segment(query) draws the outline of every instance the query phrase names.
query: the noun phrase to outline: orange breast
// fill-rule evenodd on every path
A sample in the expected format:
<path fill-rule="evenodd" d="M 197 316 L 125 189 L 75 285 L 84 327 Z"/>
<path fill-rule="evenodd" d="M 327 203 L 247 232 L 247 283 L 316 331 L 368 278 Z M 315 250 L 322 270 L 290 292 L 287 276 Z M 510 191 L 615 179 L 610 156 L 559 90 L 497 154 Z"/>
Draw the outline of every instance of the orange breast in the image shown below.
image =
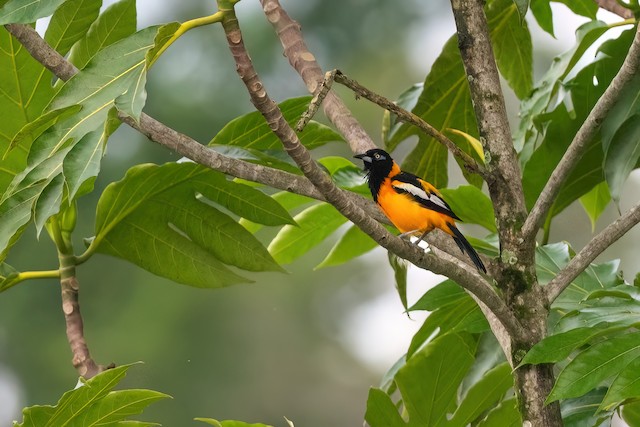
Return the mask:
<path fill-rule="evenodd" d="M 426 208 L 413 200 L 410 195 L 397 193 L 391 186 L 387 178 L 381 187 L 377 201 L 384 213 L 400 232 L 404 233 L 412 231 L 418 231 L 422 233 L 426 231 L 430 231 L 434 228 L 439 228 L 448 233 L 451 234 L 446 222 L 454 222 L 450 217 Z"/>

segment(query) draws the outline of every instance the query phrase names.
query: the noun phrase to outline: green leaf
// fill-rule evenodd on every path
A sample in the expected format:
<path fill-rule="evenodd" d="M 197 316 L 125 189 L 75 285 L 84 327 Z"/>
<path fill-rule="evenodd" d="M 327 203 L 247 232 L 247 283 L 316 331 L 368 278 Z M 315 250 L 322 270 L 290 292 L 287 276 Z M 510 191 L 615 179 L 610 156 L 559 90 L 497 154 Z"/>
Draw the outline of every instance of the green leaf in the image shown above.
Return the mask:
<path fill-rule="evenodd" d="M 5 291 L 12 287 L 19 273 L 19 272 L 9 265 L 1 261 L 0 266 L 0 293 Z"/>
<path fill-rule="evenodd" d="M 31 140 L 27 140 L 20 144 L 16 143 L 17 147 L 7 154 L 12 140 L 17 133 L 29 123 L 37 119 L 54 94 L 51 84 L 52 74 L 33 58 L 28 52 L 4 27 L 0 26 L 0 82 L 0 129 L 0 152 L 4 158 L 0 161 L 0 193 L 3 193 L 15 176 L 25 168 Z M 44 73 L 44 79 L 40 78 Z"/>
<path fill-rule="evenodd" d="M 449 425 L 463 427 L 474 421 L 487 410 L 493 408 L 505 395 L 507 391 L 513 387 L 513 378 L 511 374 L 511 367 L 506 361 L 487 372 L 468 392 L 454 413 L 450 420 Z"/>
<path fill-rule="evenodd" d="M 550 35 L 555 38 L 554 30 L 553 25 L 553 18 L 549 0 L 531 0 L 530 7 L 531 11 L 539 26 L 546 32 Z"/>
<path fill-rule="evenodd" d="M 452 209 L 464 222 L 477 224 L 482 226 L 491 232 L 496 232 L 495 216 L 491 200 L 480 190 L 473 186 L 461 186 L 455 189 L 442 189 L 441 192 L 445 199 Z"/>
<path fill-rule="evenodd" d="M 342 235 L 322 262 L 315 267 L 316 269 L 343 264 L 355 258 L 364 254 L 377 247 L 377 243 L 370 237 L 356 226 L 353 225 Z"/>
<path fill-rule="evenodd" d="M 557 95 L 563 81 L 582 57 L 587 49 L 607 31 L 611 28 L 605 23 L 598 21 L 593 21 L 582 25 L 576 31 L 576 44 L 572 49 L 554 58 L 547 72 L 536 86 L 530 96 L 522 101 L 520 109 L 520 125 L 515 137 L 515 148 L 520 153 L 521 161 L 525 165 L 534 148 L 538 145 L 543 134 L 544 128 L 538 120 L 539 116 L 555 105 L 554 99 Z M 545 3 L 546 0 L 539 0 Z"/>
<path fill-rule="evenodd" d="M 498 406 L 490 410 L 487 415 L 478 425 L 478 427 L 518 427 L 522 425 L 522 422 L 516 399 L 512 398 L 501 402 Z"/>
<path fill-rule="evenodd" d="M 60 54 L 66 56 L 73 45 L 79 40 L 84 37 L 91 25 L 97 18 L 102 4 L 102 0 L 67 0 L 57 9 L 53 15 L 45 33 L 44 40 Z"/>
<path fill-rule="evenodd" d="M 168 41 L 174 36 L 176 32 L 180 27 L 181 23 L 173 21 L 175 22 L 168 23 L 164 25 L 160 28 L 156 37 L 155 42 L 154 48 L 150 50 L 147 54 L 147 62 L 150 66 L 158 59 L 158 55 L 165 46 Z"/>
<path fill-rule="evenodd" d="M 214 419 L 208 418 L 196 418 L 193 420 L 198 421 L 217 427 L 272 427 L 267 425 L 259 423 L 251 424 L 239 421 L 230 420 L 220 421 Z"/>
<path fill-rule="evenodd" d="M 638 375 L 638 369 L 640 369 L 640 356 L 639 356 L 624 367 L 612 382 L 601 404 L 599 409 L 604 410 L 609 410 L 614 409 L 625 401 L 633 398 L 637 399 L 640 398 L 640 379 Z"/>
<path fill-rule="evenodd" d="M 154 273 L 188 285 L 203 287 L 225 286 L 246 280 L 226 268 L 223 264 L 231 264 L 250 271 L 280 271 L 279 267 L 266 250 L 248 231 L 209 203 L 216 202 L 235 213 L 265 223 L 290 223 L 290 217 L 273 199 L 253 188 L 227 180 L 222 174 L 192 163 L 170 163 L 162 166 L 142 165 L 131 168 L 123 180 L 109 185 L 101 196 L 96 213 L 96 237 L 92 244 L 99 251 L 123 258 Z"/>
<path fill-rule="evenodd" d="M 427 291 L 409 310 L 411 311 L 422 310 L 433 311 L 450 304 L 456 304 L 462 300 L 467 296 L 466 292 L 456 283 L 449 279 L 447 279 Z"/>
<path fill-rule="evenodd" d="M 0 9 L 0 25 L 15 23 L 19 23 L 26 24 L 35 22 L 39 18 L 45 17 L 50 15 L 66 0 L 9 0 Z"/>
<path fill-rule="evenodd" d="M 598 4 L 590 0 L 552 0 L 560 3 L 565 4 L 570 10 L 579 15 L 595 20 L 598 9 Z"/>
<path fill-rule="evenodd" d="M 367 407 L 365 415 L 366 424 L 372 427 L 404 427 L 407 425 L 399 413 L 395 405 L 387 394 L 382 390 L 375 388 L 370 388 L 367 403 Z"/>
<path fill-rule="evenodd" d="M 408 310 L 407 293 L 407 273 L 409 265 L 409 262 L 399 257 L 390 251 L 387 251 L 389 263 L 394 271 L 395 286 L 403 306 L 406 312 Z"/>
<path fill-rule="evenodd" d="M 135 0 L 121 0 L 106 8 L 104 11 L 92 24 L 84 37 L 77 42 L 72 48 L 69 55 L 69 61 L 73 63 L 78 69 L 83 69 L 99 51 L 112 44 L 136 32 L 137 23 L 136 14 L 136 4 Z"/>
<path fill-rule="evenodd" d="M 592 188 L 590 191 L 580 198 L 580 202 L 591 222 L 592 228 L 592 234 L 595 230 L 595 226 L 597 220 L 608 205 L 611 199 L 608 186 L 606 182 L 601 182 L 601 183 Z"/>
<path fill-rule="evenodd" d="M 400 94 L 398 98 L 394 103 L 408 111 L 411 111 L 416 105 L 420 96 L 423 91 L 423 82 L 415 84 Z M 397 115 L 390 113 L 387 109 L 384 112 L 382 135 L 385 146 L 389 146 L 389 141 L 393 138 L 394 134 L 401 128 L 402 122 L 398 121 Z"/>
<path fill-rule="evenodd" d="M 317 201 L 308 197 L 285 191 L 281 191 L 273 194 L 271 196 L 276 202 L 284 208 L 285 212 L 287 212 L 304 205 L 311 203 L 317 203 Z M 263 225 L 249 220 L 245 218 L 241 218 L 239 223 L 252 233 L 254 233 L 261 229 Z M 290 221 L 296 222 L 289 215 Z"/>
<path fill-rule="evenodd" d="M 605 394 L 606 387 L 599 387 L 580 397 L 571 399 L 566 399 L 560 402 L 563 422 L 565 427 L 578 427 L 591 426 L 596 427 L 601 425 L 610 426 L 610 421 L 613 414 L 601 411 L 597 412 L 599 406 Z"/>
<path fill-rule="evenodd" d="M 622 419 L 629 425 L 632 426 L 640 425 L 640 402 L 631 402 L 624 405 L 621 412 Z"/>
<path fill-rule="evenodd" d="M 70 106 L 48 111 L 44 113 L 40 116 L 24 125 L 17 134 L 16 133 L 5 151 L 4 158 L 8 155 L 10 151 L 17 147 L 30 147 L 34 141 L 45 131 L 61 120 L 63 120 L 80 111 L 82 107 L 79 105 L 70 105 Z"/>
<path fill-rule="evenodd" d="M 640 332 L 636 332 L 614 337 L 605 341 L 595 344 L 577 355 L 560 373 L 546 402 L 552 402 L 556 400 L 579 396 L 596 387 L 602 381 L 616 374 L 623 369 L 632 361 L 640 357 Z"/>
<path fill-rule="evenodd" d="M 559 362 L 570 356 L 573 351 L 597 337 L 628 329 L 635 322 L 617 322 L 613 324 L 606 322 L 602 322 L 595 326 L 575 328 L 564 332 L 548 336 L 534 346 L 525 356 L 520 365 L 530 364 L 553 363 Z"/>
<path fill-rule="evenodd" d="M 370 400 L 373 396 L 374 402 L 368 402 L 365 420 L 371 427 L 422 426 L 434 426 L 448 425 L 447 415 L 450 411 L 451 402 L 455 401 L 457 388 L 469 368 L 473 362 L 474 358 L 465 338 L 457 334 L 447 334 L 430 343 L 418 353 L 414 354 L 398 372 L 395 378 L 398 388 L 402 396 L 403 405 L 408 415 L 408 422 L 403 421 L 390 397 L 380 391 L 370 392 Z"/>
<path fill-rule="evenodd" d="M 91 64 L 68 81 L 56 95 L 52 101 L 49 108 L 53 110 L 81 104 L 82 109 L 70 117 L 55 123 L 35 140 L 31 146 L 27 160 L 27 167 L 15 177 L 0 205 L 0 217 L 4 213 L 18 216 L 17 220 L 9 220 L 14 226 L 6 230 L 9 239 L 0 237 L 0 247 L 4 250 L 18 237 L 28 220 L 26 212 L 33 207 L 24 204 L 25 198 L 18 195 L 26 189 L 31 193 L 37 176 L 44 182 L 38 184 L 41 189 L 55 187 L 49 186 L 63 171 L 62 164 L 65 157 L 84 136 L 102 126 L 106 120 L 114 99 L 129 89 L 131 73 L 140 67 L 144 68 L 144 53 L 151 47 L 156 28 L 148 28 L 101 51 L 94 59 Z M 36 225 L 39 232 L 47 217 L 56 213 L 59 207 L 59 205 L 44 204 L 35 206 Z M 23 209 L 15 213 L 2 205 L 16 203 L 9 201 L 17 196 Z M 65 183 L 69 189 L 78 189 L 81 183 L 73 181 L 73 177 L 84 175 L 65 176 Z M 62 186 L 57 185 L 60 194 L 48 194 L 47 200 L 62 201 Z M 34 202 L 38 200 L 38 195 L 31 194 L 30 200 Z M 93 138 L 89 140 L 99 144 L 101 138 Z M 69 198 L 73 198 L 74 194 L 69 194 Z"/>
<path fill-rule="evenodd" d="M 254 111 L 230 121 L 210 142 L 208 146 L 221 145 L 229 145 L 260 150 L 283 150 L 282 145 L 278 138 L 272 131 L 261 113 Z M 341 141 L 342 139 L 336 132 L 327 127 L 316 122 L 310 122 L 299 135 L 300 141 L 309 149 L 316 148 L 332 141 Z M 307 97 L 293 98 L 282 102 L 279 107 L 288 123 L 293 126 L 306 110 L 311 98 Z"/>
<path fill-rule="evenodd" d="M 439 56 L 434 63 L 429 74 L 426 78 L 422 91 L 412 112 L 422 118 L 440 131 L 450 128 L 457 129 L 478 139 L 477 125 L 471 102 L 468 83 L 458 48 L 457 36 L 454 36 L 448 40 Z M 448 151 L 444 146 L 426 135 L 419 134 L 419 142 L 415 149 L 407 156 L 402 164 L 403 169 L 412 172 L 430 182 L 438 188 L 443 188 L 447 186 L 447 167 Z M 417 128 L 404 124 L 391 137 L 386 144 L 388 150 L 392 151 L 403 141 L 409 137 L 418 133 Z M 465 138 L 454 136 L 454 140 L 465 152 L 472 154 L 474 150 Z"/>
<path fill-rule="evenodd" d="M 64 394 L 56 406 L 33 406 L 23 410 L 24 421 L 16 426 L 23 427 L 44 427 L 66 425 L 95 425 L 95 423 L 124 421 L 127 416 L 140 413 L 146 406 L 156 401 L 170 396 L 150 390 L 130 390 L 113 392 L 111 391 L 124 377 L 131 365 L 123 365 L 103 372 L 88 380 L 81 379 L 81 386 Z"/>
<path fill-rule="evenodd" d="M 528 26 L 524 18 L 528 4 L 528 0 L 495 0 L 489 4 L 487 15 L 488 23 L 490 30 L 492 43 L 497 64 L 500 72 L 519 99 L 523 99 L 528 96 L 532 89 L 533 83 L 533 48 Z"/>
<path fill-rule="evenodd" d="M 465 331 L 471 333 L 478 333 L 486 331 L 489 329 L 486 319 L 473 299 L 467 295 L 466 298 L 461 299 L 457 305 L 449 305 L 432 312 L 412 339 L 407 353 L 408 357 L 420 350 L 424 344 L 430 341 L 436 332 L 440 335 L 450 332 L 460 332 Z"/>
<path fill-rule="evenodd" d="M 622 192 L 622 188 L 627 178 L 640 158 L 640 122 L 640 114 L 636 114 L 628 118 L 615 133 L 605 153 L 604 166 L 605 175 L 612 199 L 618 203 Z"/>
<path fill-rule="evenodd" d="M 310 250 L 322 242 L 348 220 L 332 206 L 325 203 L 320 203 L 306 209 L 294 217 L 296 225 L 288 225 L 282 228 L 268 246 L 268 250 L 276 261 L 281 264 L 286 264 L 290 263 Z"/>
<path fill-rule="evenodd" d="M 527 12 L 529 5 L 530 0 L 512 0 L 516 7 L 519 14 L 520 20 L 523 21 Z"/>

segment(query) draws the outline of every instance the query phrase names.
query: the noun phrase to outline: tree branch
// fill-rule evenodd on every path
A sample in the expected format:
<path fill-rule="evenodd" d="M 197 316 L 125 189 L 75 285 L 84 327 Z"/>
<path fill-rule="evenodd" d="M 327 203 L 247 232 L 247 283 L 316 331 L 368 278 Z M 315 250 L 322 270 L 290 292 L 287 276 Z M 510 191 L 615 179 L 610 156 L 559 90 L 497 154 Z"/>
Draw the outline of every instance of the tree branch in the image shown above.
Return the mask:
<path fill-rule="evenodd" d="M 634 17 L 632 10 L 628 9 L 623 6 L 616 0 L 594 0 L 598 5 L 601 8 L 617 15 L 625 19 L 630 19 Z"/>
<path fill-rule="evenodd" d="M 245 85 L 254 106 L 265 118 L 271 129 L 281 141 L 285 149 L 307 177 L 333 206 L 382 246 L 419 267 L 450 277 L 481 300 L 495 315 L 509 332 L 516 336 L 524 336 L 525 332 L 513 314 L 493 289 L 480 274 L 458 259 L 446 254 L 425 253 L 420 248 L 392 235 L 344 196 L 312 158 L 309 152 L 300 142 L 299 138 L 284 118 L 276 103 L 268 95 L 258 75 L 246 50 L 237 18 L 232 7 L 223 0 L 218 0 L 218 8 L 225 13 L 222 23 L 230 50 L 236 64 L 237 73 Z"/>
<path fill-rule="evenodd" d="M 417 128 L 443 145 L 456 157 L 462 161 L 470 172 L 476 173 L 485 178 L 486 173 L 483 166 L 479 164 L 469 155 L 463 151 L 447 137 L 420 117 L 406 110 L 384 97 L 368 89 L 360 84 L 356 81 L 349 78 L 339 70 L 333 70 L 326 73 L 322 88 L 329 86 L 333 80 L 349 88 L 358 96 L 360 96 L 372 102 L 386 110 L 396 115 L 400 121 L 416 126 Z"/>
<path fill-rule="evenodd" d="M 249 180 L 325 201 L 324 195 L 305 178 L 278 170 L 226 157 L 202 145 L 191 138 L 172 129 L 143 113 L 138 124 L 130 117 L 120 115 L 121 120 L 145 135 L 153 141 L 170 149 L 196 162 L 236 177 Z M 449 268 L 449 264 L 436 256 L 419 251 L 416 247 L 394 237 L 372 219 L 387 223 L 388 221 L 373 202 L 354 194 L 337 189 L 353 205 L 357 207 L 363 218 L 377 225 L 378 240 L 392 238 L 396 245 L 405 249 L 394 251 L 423 269 L 427 258 L 430 258 L 431 270 L 438 274 L 446 274 Z M 25 47 L 33 57 L 55 73 L 57 77 L 67 81 L 77 72 L 76 68 L 57 53 L 30 27 L 18 24 L 11 24 L 6 27 Z M 501 322 L 511 331 L 518 331 L 519 324 L 490 285 L 473 269 L 471 272 L 458 272 L 459 274 L 449 276 L 461 283 L 470 280 L 474 281 L 469 287 L 470 292 L 480 296 L 481 300 L 496 313 Z M 427 238 L 429 244 L 442 250 L 449 254 L 454 254 L 458 250 L 442 234 L 432 233 Z M 469 269 L 469 265 L 452 255 L 457 261 L 463 263 L 460 268 Z"/>
<path fill-rule="evenodd" d="M 468 79 L 474 109 L 478 124 L 480 139 L 487 153 L 485 162 L 488 172 L 486 179 L 494 207 L 502 249 L 515 254 L 523 253 L 526 258 L 533 258 L 533 250 L 526 251 L 518 234 L 518 230 L 526 215 L 526 210 L 521 179 L 521 172 L 513 144 L 497 67 L 495 61 L 482 0 L 450 0 L 457 28 L 459 49 Z M 523 264 L 528 260 L 517 257 Z"/>
<path fill-rule="evenodd" d="M 284 53 L 292 67 L 297 71 L 306 85 L 310 93 L 315 94 L 324 78 L 324 73 L 318 64 L 314 56 L 308 49 L 302 36 L 299 24 L 288 16 L 286 12 L 281 6 L 278 0 L 260 0 L 265 14 L 268 20 L 274 27 L 284 49 Z M 361 125 L 353 116 L 338 95 L 330 91 L 322 104 L 324 113 L 349 144 L 353 153 L 362 153 L 376 146 Z"/>
<path fill-rule="evenodd" d="M 615 221 L 609 225 L 591 240 L 544 288 L 548 300 L 550 305 L 557 298 L 582 271 L 584 271 L 595 258 L 632 228 L 640 222 L 640 203 L 638 203 Z"/>
<path fill-rule="evenodd" d="M 589 142 L 594 136 L 608 113 L 617 101 L 627 85 L 638 72 L 640 64 L 640 27 L 638 27 L 631 47 L 619 71 L 601 97 L 597 102 L 576 134 L 567 150 L 550 177 L 525 222 L 522 231 L 524 239 L 533 239 L 566 179 L 582 157 Z"/>

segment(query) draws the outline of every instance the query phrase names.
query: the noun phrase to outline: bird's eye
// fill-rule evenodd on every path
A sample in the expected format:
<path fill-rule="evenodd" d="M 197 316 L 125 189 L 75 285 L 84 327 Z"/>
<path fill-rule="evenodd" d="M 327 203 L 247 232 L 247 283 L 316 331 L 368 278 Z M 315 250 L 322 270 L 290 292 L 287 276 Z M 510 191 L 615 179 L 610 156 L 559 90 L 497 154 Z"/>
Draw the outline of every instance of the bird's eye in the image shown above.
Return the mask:
<path fill-rule="evenodd" d="M 373 156 L 377 159 L 380 159 L 381 155 L 378 153 L 377 153 Z"/>

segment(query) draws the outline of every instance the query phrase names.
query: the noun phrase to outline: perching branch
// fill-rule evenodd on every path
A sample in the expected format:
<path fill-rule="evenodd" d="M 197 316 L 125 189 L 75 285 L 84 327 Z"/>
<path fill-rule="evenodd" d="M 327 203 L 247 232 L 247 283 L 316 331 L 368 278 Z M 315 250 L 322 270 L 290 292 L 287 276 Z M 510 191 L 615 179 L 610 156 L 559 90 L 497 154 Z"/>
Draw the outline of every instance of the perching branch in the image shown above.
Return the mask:
<path fill-rule="evenodd" d="M 473 158 L 463 151 L 447 137 L 420 117 L 406 110 L 384 97 L 368 89 L 357 82 L 349 78 L 340 71 L 336 69 L 326 73 L 319 94 L 314 99 L 310 105 L 310 109 L 318 109 L 314 102 L 322 102 L 321 94 L 326 94 L 325 90 L 329 89 L 333 81 L 341 84 L 349 88 L 358 96 L 365 98 L 386 110 L 396 115 L 399 120 L 406 123 L 411 124 L 446 147 L 452 154 L 463 162 L 468 170 L 486 178 L 484 167 L 476 162 Z M 309 119 L 313 112 L 310 110 L 307 115 L 303 116 L 304 119 Z"/>
<path fill-rule="evenodd" d="M 594 0 L 598 5 L 601 8 L 617 15 L 625 19 L 630 19 L 634 17 L 632 10 L 629 9 L 623 6 L 616 0 Z"/>
<path fill-rule="evenodd" d="M 633 42 L 625 59 L 619 71 L 603 94 L 597 102 L 576 134 L 564 155 L 554 170 L 531 211 L 522 229 L 523 239 L 533 239 L 566 179 L 582 157 L 588 144 L 592 139 L 609 112 L 624 91 L 626 86 L 639 71 L 640 61 L 640 29 L 638 26 Z"/>
<path fill-rule="evenodd" d="M 640 203 L 638 203 L 615 221 L 606 227 L 587 244 L 544 288 L 550 305 L 558 297 L 580 273 L 584 271 L 595 258 L 632 228 L 640 222 Z"/>
<path fill-rule="evenodd" d="M 222 23 L 230 50 L 236 64 L 237 73 L 247 88 L 253 105 L 265 118 L 271 129 L 281 141 L 285 149 L 307 177 L 334 207 L 382 246 L 419 267 L 450 277 L 485 303 L 510 333 L 521 338 L 526 333 L 513 314 L 493 289 L 480 274 L 458 259 L 444 254 L 440 258 L 433 253 L 426 253 L 420 248 L 392 235 L 344 196 L 312 158 L 309 152 L 301 143 L 297 135 L 284 118 L 276 103 L 268 95 L 260 79 L 244 46 L 242 35 L 234 9 L 224 0 L 218 0 L 219 10 L 225 13 Z"/>

